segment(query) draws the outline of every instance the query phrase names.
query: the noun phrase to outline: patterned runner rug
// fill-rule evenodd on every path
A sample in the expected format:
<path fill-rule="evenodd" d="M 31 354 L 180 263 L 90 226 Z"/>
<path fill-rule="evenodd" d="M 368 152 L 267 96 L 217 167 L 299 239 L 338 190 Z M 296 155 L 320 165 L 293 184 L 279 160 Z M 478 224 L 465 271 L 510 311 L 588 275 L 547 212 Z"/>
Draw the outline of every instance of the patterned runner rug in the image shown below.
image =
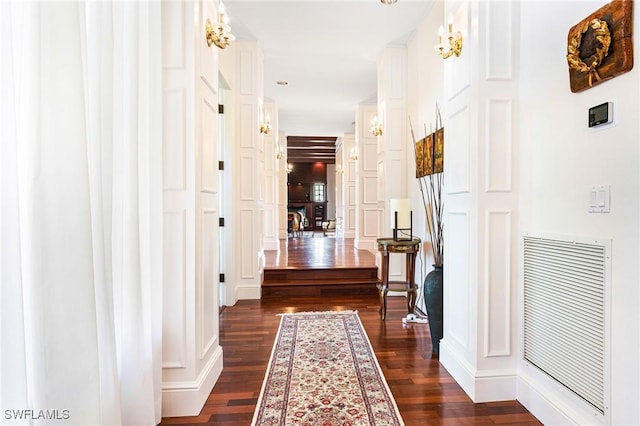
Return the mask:
<path fill-rule="evenodd" d="M 327 312 L 283 314 L 254 416 L 251 425 L 321 425 L 325 426 L 386 425 L 404 425 L 403 421 L 376 358 L 365 331 L 356 312 L 344 311 L 340 312 Z"/>

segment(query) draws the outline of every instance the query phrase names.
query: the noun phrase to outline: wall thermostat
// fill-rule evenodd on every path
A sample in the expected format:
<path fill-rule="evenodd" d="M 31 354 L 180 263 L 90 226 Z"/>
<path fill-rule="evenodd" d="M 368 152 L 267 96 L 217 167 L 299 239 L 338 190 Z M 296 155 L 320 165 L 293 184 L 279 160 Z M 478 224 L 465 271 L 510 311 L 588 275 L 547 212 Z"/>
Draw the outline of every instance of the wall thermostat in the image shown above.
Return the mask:
<path fill-rule="evenodd" d="M 612 102 L 605 102 L 605 103 L 589 108 L 589 119 L 588 123 L 590 128 L 604 124 L 611 123 L 613 118 L 613 113 L 612 109 L 613 105 Z"/>

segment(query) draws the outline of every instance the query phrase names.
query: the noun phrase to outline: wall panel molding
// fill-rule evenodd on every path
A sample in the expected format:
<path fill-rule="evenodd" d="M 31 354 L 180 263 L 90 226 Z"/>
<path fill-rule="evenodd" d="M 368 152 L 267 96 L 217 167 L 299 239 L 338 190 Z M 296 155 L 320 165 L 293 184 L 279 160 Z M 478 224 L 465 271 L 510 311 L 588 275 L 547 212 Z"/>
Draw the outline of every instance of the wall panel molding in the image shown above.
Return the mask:
<path fill-rule="evenodd" d="M 468 105 L 465 105 L 460 108 L 449 115 L 447 124 L 444 135 L 446 149 L 444 151 L 446 168 L 450 170 L 448 179 L 447 191 L 449 195 L 470 192 L 470 167 L 471 169 L 470 156 L 471 145 L 470 138 L 470 118 Z"/>
<path fill-rule="evenodd" d="M 363 143 L 362 155 L 363 157 L 362 162 L 363 160 L 363 172 L 376 172 L 377 168 L 377 145 L 374 141 L 374 143 Z"/>
<path fill-rule="evenodd" d="M 240 136 L 240 148 L 253 150 L 256 143 L 254 139 L 254 135 L 255 129 L 250 128 L 250 123 L 258 123 L 254 111 L 256 106 L 252 103 L 243 103 L 240 105 L 239 118 L 240 123 L 243 123 L 239 130 Z"/>
<path fill-rule="evenodd" d="M 485 41 L 486 43 L 485 48 L 486 52 L 485 71 L 486 80 L 491 81 L 508 81 L 513 79 L 513 32 L 512 28 L 513 24 L 512 2 L 508 1 L 500 1 L 496 2 L 490 1 L 485 3 L 487 8 L 485 27 L 487 31 Z M 506 32 L 503 26 L 507 27 Z"/>
<path fill-rule="evenodd" d="M 366 209 L 366 208 L 362 210 L 363 223 L 363 227 L 361 235 L 365 237 L 377 238 L 378 236 L 379 211 L 377 208 L 373 209 Z"/>
<path fill-rule="evenodd" d="M 185 69 L 185 63 L 186 48 L 185 41 L 186 30 L 185 27 L 185 4 L 181 2 L 166 2 L 162 7 L 162 33 L 163 37 L 162 48 L 163 69 Z"/>
<path fill-rule="evenodd" d="M 200 299 L 198 316 L 200 317 L 201 331 L 199 342 L 200 350 L 199 354 L 201 360 L 205 358 L 212 348 L 218 341 L 218 301 L 217 283 L 219 278 L 218 253 L 217 249 L 218 243 L 218 219 L 219 215 L 217 209 L 211 208 L 202 208 L 201 213 L 202 232 L 201 247 L 201 279 L 198 284 L 200 294 L 199 301 Z"/>
<path fill-rule="evenodd" d="M 241 257 L 241 279 L 253 279 L 257 270 L 255 251 L 253 240 L 255 236 L 254 215 L 254 209 L 250 208 L 240 209 L 240 222 L 239 227 L 241 238 L 240 245 L 243 249 L 244 254 Z"/>
<path fill-rule="evenodd" d="M 163 236 L 164 240 L 163 249 L 163 320 L 162 369 L 186 369 L 186 237 L 186 209 L 173 211 L 165 211 L 163 215 Z"/>
<path fill-rule="evenodd" d="M 512 215 L 510 210 L 486 210 L 485 235 L 491 237 L 485 239 L 484 258 L 485 281 L 487 284 L 484 288 L 484 331 L 484 357 L 511 356 L 511 309 L 513 308 L 511 300 L 511 275 L 512 253 L 511 248 L 512 240 Z"/>
<path fill-rule="evenodd" d="M 204 135 L 217 135 L 218 120 L 217 105 L 213 105 L 209 99 L 203 97 L 201 108 L 201 134 L 199 138 L 200 149 L 198 154 L 201 162 L 200 183 L 201 191 L 207 193 L 216 193 L 219 191 L 218 178 L 218 153 L 216 145 L 216 141 L 214 138 L 206 139 Z"/>
<path fill-rule="evenodd" d="M 485 156 L 486 154 L 485 173 L 485 191 L 490 192 L 508 192 L 512 191 L 512 177 L 513 163 L 512 156 L 513 134 L 512 130 L 513 104 L 511 99 L 505 98 L 488 98 L 486 107 L 487 113 Z"/>
<path fill-rule="evenodd" d="M 256 79 L 254 73 L 255 66 L 253 61 L 254 53 L 251 49 L 243 49 L 240 45 L 239 60 L 239 68 L 240 66 L 239 74 L 240 78 L 239 85 L 239 94 L 244 95 L 251 96 L 256 94 L 256 86 L 254 82 Z"/>
<path fill-rule="evenodd" d="M 362 201 L 363 204 L 377 204 L 377 199 L 378 183 L 376 177 L 365 176 L 362 180 L 363 189 L 362 194 L 363 194 Z"/>
<path fill-rule="evenodd" d="M 474 312 L 470 305 L 471 301 L 470 274 L 471 269 L 470 260 L 470 220 L 468 211 L 449 211 L 447 215 L 448 232 L 446 236 L 447 240 L 445 258 L 449 259 L 448 265 L 445 269 L 445 281 L 447 285 L 445 289 L 445 298 L 449 299 L 448 305 L 453 304 L 465 312 Z M 451 311 L 447 310 L 445 320 L 448 326 L 445 334 L 455 340 L 460 347 L 468 349 L 470 345 L 470 334 L 472 317 L 463 315 L 451 315 Z"/>
<path fill-rule="evenodd" d="M 255 180 L 254 171 L 255 170 L 254 163 L 254 156 L 242 156 L 240 159 L 240 174 L 243 178 L 240 181 L 240 201 L 252 201 L 254 197 L 254 184 Z"/>
<path fill-rule="evenodd" d="M 183 88 L 163 89 L 163 115 L 166 117 L 173 117 L 173 120 L 163 120 L 163 190 L 186 190 L 186 90 Z"/>

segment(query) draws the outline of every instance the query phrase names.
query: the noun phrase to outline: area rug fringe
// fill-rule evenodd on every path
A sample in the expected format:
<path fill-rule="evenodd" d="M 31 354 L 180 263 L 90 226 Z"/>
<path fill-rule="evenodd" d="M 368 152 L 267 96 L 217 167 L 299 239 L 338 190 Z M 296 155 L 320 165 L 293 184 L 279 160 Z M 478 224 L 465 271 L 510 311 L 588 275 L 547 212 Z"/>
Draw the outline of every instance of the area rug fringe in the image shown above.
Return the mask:
<path fill-rule="evenodd" d="M 370 425 L 403 426 L 403 421 L 357 312 L 358 311 L 339 311 L 298 312 L 278 314 L 281 318 L 252 421 L 251 426 L 276 425 L 284 426 L 295 425 Z M 344 327 L 344 341 L 337 341 L 331 337 L 332 330 L 326 328 L 331 318 L 341 320 Z M 304 325 L 291 317 L 299 317 L 307 322 L 314 315 L 318 316 L 317 331 L 313 325 L 312 332 L 318 332 L 317 337 L 302 336 Z M 351 378 L 346 374 L 351 368 L 356 376 Z"/>

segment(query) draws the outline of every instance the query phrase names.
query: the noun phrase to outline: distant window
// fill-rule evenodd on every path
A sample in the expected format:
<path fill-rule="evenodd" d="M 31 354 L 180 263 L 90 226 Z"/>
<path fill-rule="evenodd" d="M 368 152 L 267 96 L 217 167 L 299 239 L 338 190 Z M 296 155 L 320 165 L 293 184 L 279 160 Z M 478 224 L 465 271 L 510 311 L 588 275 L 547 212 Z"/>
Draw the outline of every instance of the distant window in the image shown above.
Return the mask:
<path fill-rule="evenodd" d="M 321 183 L 314 183 L 313 186 L 313 201 L 316 202 L 324 202 L 325 200 L 325 185 Z"/>

